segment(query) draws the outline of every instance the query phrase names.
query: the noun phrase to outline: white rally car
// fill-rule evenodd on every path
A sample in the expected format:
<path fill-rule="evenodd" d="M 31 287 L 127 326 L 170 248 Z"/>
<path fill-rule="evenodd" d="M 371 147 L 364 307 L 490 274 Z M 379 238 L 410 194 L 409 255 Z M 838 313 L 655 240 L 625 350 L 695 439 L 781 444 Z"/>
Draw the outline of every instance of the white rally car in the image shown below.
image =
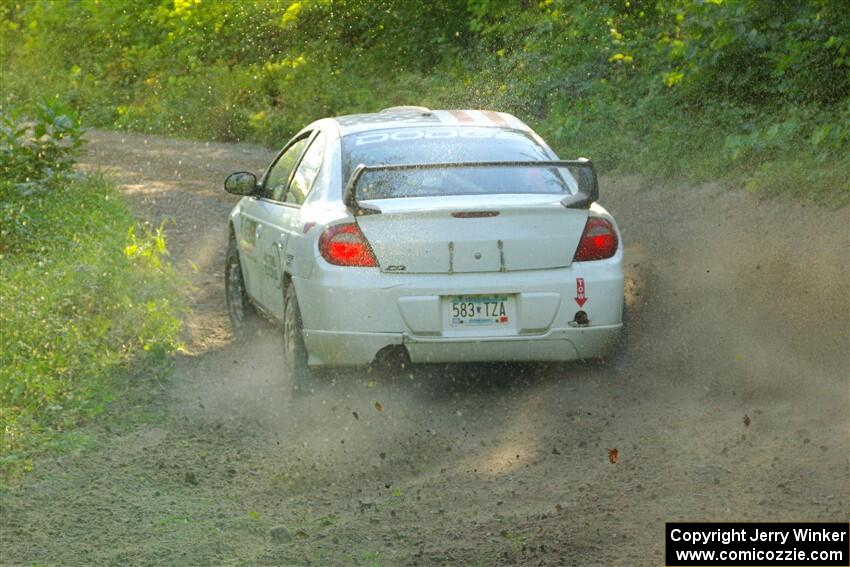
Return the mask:
<path fill-rule="evenodd" d="M 603 357 L 614 345 L 622 326 L 624 279 L 622 241 L 615 220 L 599 203 L 595 171 L 587 159 L 563 161 L 524 123 L 507 113 L 470 110 L 441 111 L 417 107 L 395 107 L 376 113 L 321 119 L 304 128 L 280 151 L 260 181 L 250 172 L 233 173 L 225 182 L 226 191 L 244 196 L 229 214 L 229 243 L 225 277 L 228 311 L 236 335 L 243 334 L 248 318 L 260 313 L 281 324 L 288 372 L 301 381 L 314 366 L 367 365 L 386 349 L 405 349 L 412 362 L 529 361 L 563 361 Z"/>

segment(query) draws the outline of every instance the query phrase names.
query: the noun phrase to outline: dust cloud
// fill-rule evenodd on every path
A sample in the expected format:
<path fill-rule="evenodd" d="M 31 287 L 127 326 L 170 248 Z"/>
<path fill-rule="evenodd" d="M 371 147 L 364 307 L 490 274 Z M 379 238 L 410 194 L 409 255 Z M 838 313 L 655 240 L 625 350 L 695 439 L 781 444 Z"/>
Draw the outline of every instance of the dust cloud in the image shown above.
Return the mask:
<path fill-rule="evenodd" d="M 761 201 L 746 192 L 712 185 L 644 188 L 634 179 L 601 179 L 602 201 L 621 223 L 627 258 L 627 330 L 615 355 L 595 364 L 428 366 L 339 370 L 328 373 L 316 391 L 295 398 L 281 369 L 279 339 L 272 327 L 243 343 L 233 343 L 225 320 L 222 277 L 226 215 L 233 202 L 220 187 L 229 171 L 264 168 L 271 153 L 255 147 L 196 143 L 96 131 L 85 163 L 117 177 L 137 214 L 155 223 L 171 218 L 168 234 L 174 262 L 192 284 L 186 353 L 178 358 L 162 399 L 164 419 L 105 436 L 85 458 L 44 464 L 30 486 L 7 498 L 6 511 L 35 529 L 27 545 L 5 545 L 9 561 L 106 562 L 129 556 L 143 562 L 219 564 L 231 560 L 269 564 L 354 564 L 376 556 L 382 564 L 566 564 L 657 565 L 663 561 L 662 524 L 667 521 L 836 521 L 849 518 L 850 474 L 848 239 L 846 210 L 832 211 L 779 201 Z"/>

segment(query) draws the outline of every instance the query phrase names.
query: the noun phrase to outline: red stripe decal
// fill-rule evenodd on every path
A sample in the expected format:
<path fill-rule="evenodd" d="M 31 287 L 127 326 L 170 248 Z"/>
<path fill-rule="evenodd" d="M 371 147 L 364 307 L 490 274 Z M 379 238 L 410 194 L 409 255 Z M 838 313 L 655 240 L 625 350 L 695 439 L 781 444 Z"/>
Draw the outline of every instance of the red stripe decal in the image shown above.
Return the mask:
<path fill-rule="evenodd" d="M 480 112 L 495 124 L 502 127 L 509 127 L 508 122 L 503 118 L 497 112 L 484 110 Z"/>
<path fill-rule="evenodd" d="M 475 120 L 464 111 L 460 110 L 453 110 L 449 112 L 461 123 L 473 123 Z"/>

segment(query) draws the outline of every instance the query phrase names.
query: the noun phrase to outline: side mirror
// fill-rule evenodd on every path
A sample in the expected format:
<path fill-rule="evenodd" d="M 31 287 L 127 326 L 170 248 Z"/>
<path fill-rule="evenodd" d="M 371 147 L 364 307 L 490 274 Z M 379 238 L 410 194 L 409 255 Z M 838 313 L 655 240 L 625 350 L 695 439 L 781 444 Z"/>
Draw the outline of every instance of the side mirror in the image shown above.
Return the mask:
<path fill-rule="evenodd" d="M 256 176 L 252 173 L 243 171 L 230 174 L 225 180 L 224 185 L 226 191 L 232 194 L 244 196 L 250 196 L 256 194 L 258 181 Z"/>

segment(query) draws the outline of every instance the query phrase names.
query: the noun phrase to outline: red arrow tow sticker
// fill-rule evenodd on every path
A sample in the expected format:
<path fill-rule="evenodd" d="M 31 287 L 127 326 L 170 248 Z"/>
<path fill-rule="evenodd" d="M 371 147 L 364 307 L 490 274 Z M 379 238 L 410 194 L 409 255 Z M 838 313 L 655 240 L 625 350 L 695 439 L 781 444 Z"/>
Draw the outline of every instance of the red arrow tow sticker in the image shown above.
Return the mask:
<path fill-rule="evenodd" d="M 585 294 L 585 283 L 584 278 L 576 278 L 576 297 L 574 298 L 576 302 L 581 309 L 588 299 Z"/>

